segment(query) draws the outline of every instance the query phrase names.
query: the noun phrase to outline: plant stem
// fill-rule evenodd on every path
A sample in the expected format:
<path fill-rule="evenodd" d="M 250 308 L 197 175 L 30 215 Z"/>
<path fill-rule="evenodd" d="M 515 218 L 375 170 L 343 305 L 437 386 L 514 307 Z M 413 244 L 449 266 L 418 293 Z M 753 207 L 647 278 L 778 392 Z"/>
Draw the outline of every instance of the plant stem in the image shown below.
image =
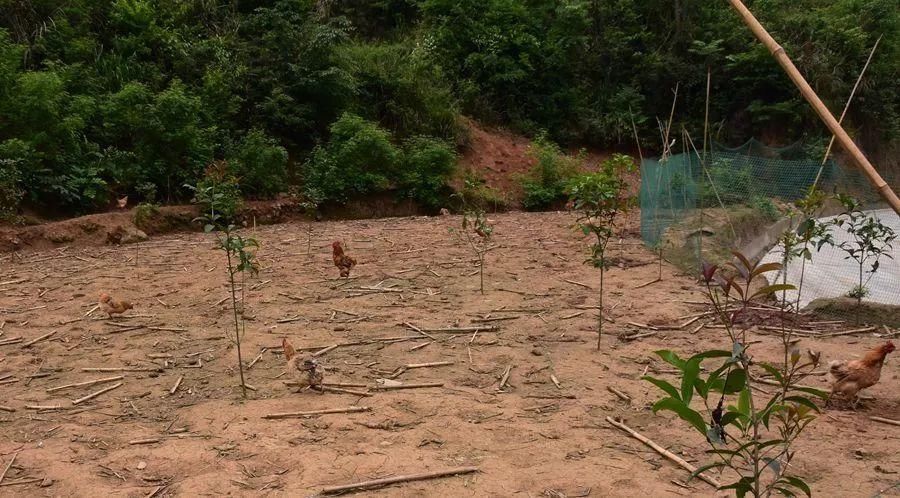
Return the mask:
<path fill-rule="evenodd" d="M 597 345 L 597 350 L 599 351 L 601 347 L 602 332 L 603 326 L 603 307 L 604 285 L 604 280 L 605 268 L 601 264 L 600 273 L 600 285 L 599 308 L 598 338 Z"/>
<path fill-rule="evenodd" d="M 483 296 L 484 292 L 484 253 L 480 251 L 478 252 L 479 260 L 480 286 L 480 291 Z"/>
<path fill-rule="evenodd" d="M 235 295 L 235 287 L 234 273 L 230 248 L 226 248 L 226 252 L 232 305 L 234 318 L 235 336 L 235 342 L 237 350 L 239 372 L 243 397 L 246 398 L 247 394 L 244 376 L 241 349 L 241 340 L 237 307 L 237 303 Z M 226 239 L 230 239 L 230 232 L 226 232 Z"/>

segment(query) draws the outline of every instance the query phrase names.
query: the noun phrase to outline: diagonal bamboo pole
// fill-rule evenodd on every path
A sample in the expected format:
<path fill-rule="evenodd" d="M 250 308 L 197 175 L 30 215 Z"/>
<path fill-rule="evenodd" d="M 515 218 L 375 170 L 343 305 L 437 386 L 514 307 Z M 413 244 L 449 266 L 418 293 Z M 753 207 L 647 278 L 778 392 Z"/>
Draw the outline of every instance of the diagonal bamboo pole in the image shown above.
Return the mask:
<path fill-rule="evenodd" d="M 813 108 L 839 143 L 850 156 L 855 165 L 863 172 L 869 181 L 895 212 L 900 216 L 900 199 L 865 156 L 838 122 L 808 83 L 790 59 L 783 48 L 778 44 L 740 0 L 729 0 L 730 3 L 753 33 L 767 48 L 782 67 L 807 101 Z"/>

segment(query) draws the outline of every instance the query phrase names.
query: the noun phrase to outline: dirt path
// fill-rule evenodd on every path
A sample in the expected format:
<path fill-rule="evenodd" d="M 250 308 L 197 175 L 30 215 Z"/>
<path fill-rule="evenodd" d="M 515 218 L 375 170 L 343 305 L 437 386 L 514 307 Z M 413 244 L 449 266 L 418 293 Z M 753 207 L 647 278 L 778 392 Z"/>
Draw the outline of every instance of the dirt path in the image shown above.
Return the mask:
<path fill-rule="evenodd" d="M 56 330 L 55 334 L 27 349 L 20 343 L 0 346 L 0 378 L 10 374 L 16 382 L 0 383 L 0 403 L 17 411 L 0 413 L 0 466 L 19 453 L 3 485 L 29 478 L 49 480 L 0 488 L 0 496 L 147 496 L 161 487 L 155 496 L 310 496 L 326 485 L 468 465 L 480 466 L 480 474 L 404 484 L 371 492 L 366 496 L 540 496 L 552 488 L 573 497 L 589 489 L 592 496 L 712 496 L 709 486 L 696 480 L 683 487 L 687 473 L 603 422 L 613 415 L 691 462 L 704 463 L 705 442 L 669 414 L 653 415 L 649 408 L 660 392 L 639 379 L 644 369 L 666 378 L 665 365 L 651 357 L 653 349 L 668 348 L 688 353 L 727 343 L 717 329 L 665 332 L 630 343 L 616 336 L 631 328 L 626 322 L 673 323 L 698 309 L 684 301 L 700 299 L 692 281 L 666 265 L 663 282 L 636 290 L 636 285 L 656 277 L 654 257 L 630 234 L 615 250 L 623 266 L 610 270 L 608 290 L 613 319 L 600 351 L 595 351 L 596 292 L 567 280 L 594 287 L 600 278 L 582 264 L 587 246 L 571 228 L 571 214 L 495 214 L 497 248 L 488 254 L 487 294 L 479 294 L 470 254 L 447 232 L 458 217 L 389 219 L 315 224 L 312 258 L 306 256 L 306 224 L 299 223 L 262 227 L 252 233 L 262 242 L 260 277 L 245 283 L 248 315 L 245 362 L 260 356 L 248 373 L 249 399 L 242 402 L 235 375 L 235 352 L 224 335 L 230 325 L 222 258 L 204 233 L 167 236 L 131 246 L 73 248 L 28 254 L 22 262 L 0 255 L 0 341 L 21 336 L 25 342 Z M 818 420 L 800 444 L 793 471 L 808 478 L 817 496 L 900 496 L 900 428 L 867 421 L 870 415 L 899 418 L 897 357 L 886 364 L 880 383 L 869 391 L 874 398 L 857 412 L 830 411 Z M 371 385 L 408 363 L 451 361 L 453 365 L 408 370 L 395 379 L 404 382 L 442 382 L 444 387 L 381 392 L 363 398 L 345 394 L 292 393 L 284 384 L 285 363 L 279 347 L 283 336 L 304 348 L 393 337 L 414 338 L 339 347 L 319 356 L 327 369 L 326 381 Z M 825 361 L 860 354 L 877 342 L 869 337 L 838 337 L 822 341 L 802 340 L 800 347 L 823 351 Z M 137 308 L 121 319 L 83 318 L 102 290 L 137 303 Z M 435 343 L 403 326 L 404 321 L 427 328 L 470 325 L 478 318 L 497 318 L 498 331 L 459 334 L 435 333 Z M 328 247 L 336 239 L 344 240 L 360 263 L 350 280 L 338 280 Z M 267 421 L 264 414 L 354 406 L 372 407 L 370 412 Z M 47 392 L 46 388 L 122 374 L 121 386 L 75 406 L 71 401 L 114 383 Z M 756 355 L 777 358 L 776 338 L 759 334 Z M 127 367 L 152 371 L 86 372 L 82 368 Z M 629 405 L 606 389 L 611 385 L 633 398 Z M 31 410 L 24 405 L 61 405 L 59 410 Z M 509 367 L 509 384 L 499 390 L 499 379 Z M 637 217 L 630 217 L 628 234 L 635 233 Z M 153 326 L 131 330 L 118 324 Z M 385 291 L 356 290 L 375 286 Z"/>

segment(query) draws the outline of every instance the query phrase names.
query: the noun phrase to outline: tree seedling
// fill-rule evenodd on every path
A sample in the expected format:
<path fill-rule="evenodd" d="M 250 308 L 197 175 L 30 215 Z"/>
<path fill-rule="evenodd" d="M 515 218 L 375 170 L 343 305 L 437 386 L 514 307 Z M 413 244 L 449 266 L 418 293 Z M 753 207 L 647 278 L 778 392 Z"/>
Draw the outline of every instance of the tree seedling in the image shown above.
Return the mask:
<path fill-rule="evenodd" d="M 591 256 L 585 261 L 600 269 L 599 314 L 597 350 L 600 349 L 603 327 L 603 304 L 605 271 L 609 263 L 606 250 L 614 231 L 616 216 L 627 210 L 629 203 L 626 193 L 627 184 L 625 180 L 625 174 L 634 170 L 634 163 L 630 157 L 617 153 L 601 164 L 600 171 L 575 177 L 570 183 L 567 190 L 572 206 L 579 214 L 576 222 L 585 236 L 593 235 L 595 239 L 591 246 Z"/>
<path fill-rule="evenodd" d="M 844 259 L 852 259 L 858 264 L 858 284 L 848 292 L 848 296 L 857 300 L 856 313 L 856 324 L 860 323 L 861 300 L 869 294 L 868 283 L 879 269 L 881 257 L 893 258 L 890 252 L 892 248 L 891 244 L 897 238 L 897 234 L 889 227 L 885 225 L 875 216 L 862 211 L 860 202 L 851 196 L 843 194 L 837 194 L 837 199 L 844 208 L 844 212 L 834 220 L 834 225 L 844 229 L 853 239 L 841 242 L 838 247 L 847 254 Z M 870 263 L 870 269 L 865 269 L 866 263 Z"/>

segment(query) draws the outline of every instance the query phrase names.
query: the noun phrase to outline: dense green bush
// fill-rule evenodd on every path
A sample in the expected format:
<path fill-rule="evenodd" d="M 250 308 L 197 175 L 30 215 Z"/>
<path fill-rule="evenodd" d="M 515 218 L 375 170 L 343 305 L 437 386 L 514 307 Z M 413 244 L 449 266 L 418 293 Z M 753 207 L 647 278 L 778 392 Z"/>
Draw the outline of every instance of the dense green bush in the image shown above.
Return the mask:
<path fill-rule="evenodd" d="M 252 195 L 258 197 L 271 197 L 278 193 L 286 191 L 285 179 L 288 156 L 286 149 L 278 145 L 277 141 L 270 137 L 260 130 L 254 129 L 249 132 L 230 152 L 228 160 L 232 173 L 239 178 L 242 192 L 246 195 Z"/>
<path fill-rule="evenodd" d="M 306 190 L 316 192 L 327 200 L 343 201 L 351 196 L 385 190 L 390 187 L 392 178 L 396 178 L 400 164 L 401 152 L 392 144 L 390 134 L 379 126 L 356 115 L 346 113 L 330 126 L 331 135 L 327 143 L 316 147 L 303 169 Z"/>
<path fill-rule="evenodd" d="M 398 185 L 403 193 L 429 208 L 443 207 L 444 202 L 449 198 L 450 194 L 448 183 L 455 170 L 457 157 L 453 148 L 445 142 L 431 137 L 413 137 L 404 143 L 401 175 L 398 181 Z"/>
<path fill-rule="evenodd" d="M 573 0 L 396 0 L 324 2 L 313 0 L 276 0 L 269 2 L 122 0 L 0 1 L 0 152 L 3 160 L 15 162 L 26 206 L 82 213 L 110 205 L 116 195 L 141 196 L 138 186 L 155 184 L 160 202 L 186 201 L 191 194 L 182 184 L 196 184 L 211 161 L 228 158 L 247 195 L 263 197 L 284 189 L 284 177 L 325 190 L 321 194 L 335 199 L 389 187 L 420 191 L 425 203 L 433 202 L 434 185 L 409 186 L 410 178 L 432 179 L 431 174 L 401 174 L 409 160 L 398 144 L 426 135 L 460 146 L 459 112 L 532 134 L 546 128 L 558 143 L 599 146 L 632 142 L 632 119 L 645 145 L 660 145 L 656 117 L 666 118 L 672 102 L 672 88 L 680 84 L 676 120 L 693 131 L 703 127 L 707 67 L 713 69 L 710 114 L 718 139 L 739 143 L 751 136 L 777 136 L 784 142 L 821 135 L 823 128 L 786 76 L 726 5 L 718 2 L 652 0 L 596 2 Z M 900 88 L 895 83 L 900 65 L 900 13 L 895 0 L 768 0 L 753 10 L 782 44 L 825 102 L 836 109 L 844 102 L 877 36 L 884 36 L 845 123 L 875 156 L 896 146 L 900 137 Z M 350 142 L 332 129 L 348 112 L 371 124 Z M 545 204 L 557 196 L 553 180 L 529 186 L 529 205 Z M 356 142 L 366 137 L 378 145 L 369 152 Z M 289 167 L 295 164 L 313 176 L 304 179 Z"/>
<path fill-rule="evenodd" d="M 524 191 L 523 205 L 526 209 L 533 210 L 545 209 L 567 198 L 566 187 L 570 179 L 578 173 L 583 159 L 583 152 L 574 158 L 564 154 L 558 145 L 549 140 L 545 135 L 540 135 L 533 143 L 528 153 L 537 163 L 528 174 L 520 180 Z"/>

